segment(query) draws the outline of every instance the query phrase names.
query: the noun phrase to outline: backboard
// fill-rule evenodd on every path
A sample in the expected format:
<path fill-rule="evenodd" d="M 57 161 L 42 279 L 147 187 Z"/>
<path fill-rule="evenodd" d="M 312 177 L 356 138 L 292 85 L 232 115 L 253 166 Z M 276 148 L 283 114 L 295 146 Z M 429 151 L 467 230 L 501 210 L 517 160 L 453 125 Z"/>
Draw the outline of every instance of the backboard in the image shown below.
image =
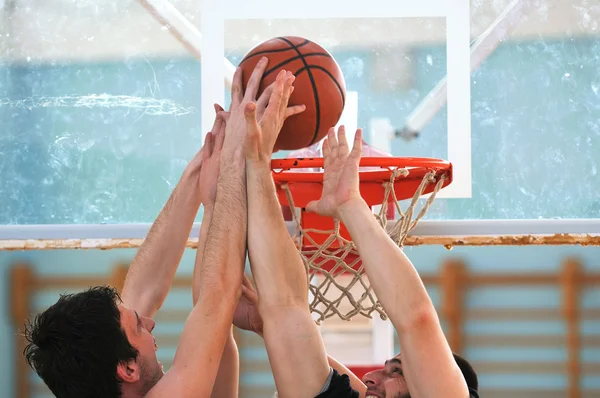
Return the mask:
<path fill-rule="evenodd" d="M 291 35 L 304 37 L 321 44 L 336 58 L 343 71 L 348 91 L 358 92 L 358 112 L 354 115 L 346 115 L 345 121 L 366 129 L 370 126 L 381 129 L 375 134 L 393 139 L 396 128 L 382 129 L 375 123 L 378 118 L 393 117 L 395 123 L 407 118 L 419 99 L 424 99 L 434 87 L 435 83 L 419 81 L 417 77 L 421 72 L 431 77 L 431 81 L 448 76 L 448 84 L 440 91 L 431 95 L 443 101 L 438 106 L 447 103 L 452 112 L 440 117 L 438 141 L 423 156 L 442 158 L 451 161 L 454 167 L 454 183 L 441 193 L 441 197 L 471 197 L 471 188 L 469 50 L 469 4 L 461 1 L 428 0 L 420 2 L 406 2 L 350 3 L 343 1 L 310 1 L 298 7 L 284 9 L 275 2 L 267 0 L 251 3 L 240 1 L 229 2 L 225 5 L 217 1 L 206 0 L 202 17 L 202 51 L 204 55 L 202 87 L 203 109 L 208 115 L 212 110 L 211 104 L 225 98 L 222 87 L 217 87 L 217 77 L 226 77 L 227 70 L 223 68 L 222 55 L 236 65 L 247 51 L 256 45 L 273 37 Z M 419 62 L 412 53 L 415 43 L 436 43 L 438 52 Z M 407 134 L 421 133 L 424 117 L 419 115 L 408 128 Z M 205 130 L 211 126 L 205 123 Z"/>
<path fill-rule="evenodd" d="M 426 219 L 473 221 L 490 220 L 490 224 L 482 224 L 490 234 L 494 234 L 494 221 L 523 220 L 592 219 L 600 215 L 600 202 L 592 183 L 597 173 L 598 133 L 598 62 L 593 54 L 598 45 L 598 32 L 595 23 L 579 24 L 580 12 L 567 9 L 558 1 L 505 1 L 468 6 L 465 2 L 426 2 L 408 5 L 403 2 L 387 2 L 379 8 L 369 4 L 368 9 L 329 2 L 325 5 L 308 4 L 300 10 L 283 11 L 267 6 L 248 9 L 241 3 L 226 12 L 215 4 L 203 20 L 206 49 L 215 60 L 210 72 L 223 71 L 219 56 L 222 50 L 234 66 L 248 49 L 268 38 L 285 34 L 305 36 L 322 43 L 337 59 L 343 70 L 349 90 L 357 95 L 356 115 L 346 115 L 345 123 L 352 125 L 354 116 L 358 125 L 366 130 L 369 144 L 397 156 L 418 156 L 443 158 L 452 161 L 456 173 L 454 183 L 440 194 Z M 583 233 L 591 224 L 574 221 L 564 232 Z M 539 231 L 534 220 L 529 231 L 522 225 L 524 233 Z M 536 9 L 543 2 L 545 14 Z M 583 172 L 588 178 L 573 178 Z M 463 25 L 470 12 L 470 23 Z"/>

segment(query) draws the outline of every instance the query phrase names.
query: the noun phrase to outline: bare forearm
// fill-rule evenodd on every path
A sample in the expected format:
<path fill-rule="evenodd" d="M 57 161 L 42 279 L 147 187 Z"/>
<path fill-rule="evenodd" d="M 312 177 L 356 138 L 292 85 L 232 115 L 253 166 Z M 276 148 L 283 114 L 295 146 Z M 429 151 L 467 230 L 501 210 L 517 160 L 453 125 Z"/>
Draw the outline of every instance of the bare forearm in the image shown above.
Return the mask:
<path fill-rule="evenodd" d="M 214 286 L 215 290 L 222 292 L 221 295 L 212 295 L 198 301 L 186 321 L 174 359 L 172 368 L 163 378 L 159 384 L 161 388 L 157 391 L 156 397 L 175 396 L 188 398 L 203 396 L 209 396 L 213 391 L 213 386 L 219 372 L 220 366 L 230 333 L 234 307 L 231 286 Z"/>
<path fill-rule="evenodd" d="M 200 239 L 194 272 L 193 295 L 196 301 L 192 312 L 189 331 L 204 327 L 203 322 L 211 329 L 211 347 L 222 347 L 222 350 L 213 352 L 217 355 L 207 358 L 211 364 L 207 375 L 226 380 L 215 384 L 209 379 L 213 397 L 233 397 L 237 395 L 237 381 L 239 370 L 237 351 L 231 332 L 231 325 L 234 311 L 240 296 L 242 278 L 245 261 L 247 210 L 245 203 L 245 170 L 243 161 L 234 161 L 240 157 L 224 157 L 229 160 L 221 163 L 214 210 L 205 213 L 204 228 L 206 239 Z M 191 353 L 182 354 L 181 362 L 185 368 L 201 366 L 203 353 L 198 352 L 196 361 Z M 182 353 L 184 349 L 180 346 Z"/>
<path fill-rule="evenodd" d="M 124 302 L 133 307 L 143 316 L 152 317 L 161 306 L 169 292 L 172 281 L 183 254 L 191 228 L 200 205 L 199 194 L 197 182 L 191 175 L 184 174 L 149 231 L 148 235 L 134 259 L 127 275 L 122 295 Z"/>
<path fill-rule="evenodd" d="M 233 335 L 233 331 L 231 331 L 227 340 L 220 363 L 219 368 L 211 396 L 211 398 L 238 398 L 239 380 L 239 357 L 238 348 Z"/>
<path fill-rule="evenodd" d="M 435 310 L 420 277 L 411 262 L 404 253 L 388 236 L 386 231 L 378 224 L 370 210 L 363 201 L 357 201 L 343 208 L 341 212 L 341 220 L 347 228 L 353 241 L 357 247 L 370 282 L 378 298 L 387 312 L 396 329 L 400 332 L 405 326 L 409 325 L 424 313 Z"/>
<path fill-rule="evenodd" d="M 248 249 L 255 280 L 262 304 L 270 305 L 275 304 L 281 305 L 298 304 L 308 307 L 308 291 L 306 271 L 299 255 L 295 244 L 290 236 L 284 221 L 271 174 L 271 168 L 249 165 L 247 170 L 248 192 Z M 285 289 L 279 289 L 278 286 L 285 286 Z"/>
<path fill-rule="evenodd" d="M 247 175 L 249 212 L 248 247 L 251 265 L 259 297 L 259 311 L 262 317 L 264 338 L 277 389 L 281 396 L 295 397 L 316 396 L 327 378 L 329 371 L 324 344 L 309 310 L 307 276 L 306 271 L 296 247 L 287 230 L 276 194 L 269 167 L 254 168 L 249 165 Z M 303 375 L 302 385 L 294 383 L 299 373 Z"/>
<path fill-rule="evenodd" d="M 404 371 L 411 395 L 417 397 L 439 397 L 443 396 L 468 397 L 466 385 L 460 371 L 455 362 L 440 325 L 435 309 L 415 268 L 403 252 L 388 236 L 386 231 L 377 223 L 370 210 L 362 201 L 343 207 L 340 218 L 346 226 L 357 248 L 374 291 L 397 331 L 403 355 Z"/>
<path fill-rule="evenodd" d="M 224 349 L 222 357 L 220 361 L 219 368 L 211 396 L 213 398 L 237 398 L 238 394 L 239 374 L 239 357 L 237 345 L 234 338 L 232 329 L 230 331 L 229 336 Z M 193 275 L 192 293 L 193 297 L 193 303 L 196 304 L 199 296 L 200 277 L 201 275 L 200 270 L 203 258 L 209 228 L 212 218 L 213 206 L 205 206 L 200 232 L 195 264 Z"/>
<path fill-rule="evenodd" d="M 201 266 L 199 270 L 201 275 L 198 287 L 200 298 L 205 295 L 215 294 L 210 285 L 217 284 L 229 285 L 241 293 L 241 284 L 245 262 L 247 222 L 247 212 L 245 174 L 245 167 L 243 158 L 239 157 L 229 158 L 221 163 L 216 199 L 208 232 Z"/>
<path fill-rule="evenodd" d="M 199 296 L 200 280 L 200 271 L 203 261 L 207 238 L 212 218 L 213 206 L 205 206 L 199 236 L 198 246 L 196 252 L 195 264 L 193 272 L 192 287 L 192 293 L 193 305 L 197 302 Z"/>

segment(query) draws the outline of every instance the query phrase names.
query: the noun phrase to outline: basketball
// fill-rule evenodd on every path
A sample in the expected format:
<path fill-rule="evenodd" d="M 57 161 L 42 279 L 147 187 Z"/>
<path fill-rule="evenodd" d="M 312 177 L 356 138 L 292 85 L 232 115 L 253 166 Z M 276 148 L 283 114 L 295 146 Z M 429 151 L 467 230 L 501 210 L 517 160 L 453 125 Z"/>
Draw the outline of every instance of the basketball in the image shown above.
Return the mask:
<path fill-rule="evenodd" d="M 306 110 L 300 114 L 289 117 L 285 122 L 273 150 L 293 150 L 307 147 L 323 139 L 330 128 L 336 125 L 341 117 L 345 101 L 345 82 L 340 67 L 332 56 L 321 46 L 307 39 L 299 37 L 277 37 L 262 43 L 250 50 L 240 63 L 243 73 L 243 89 L 245 90 L 250 77 L 257 63 L 264 55 L 269 61 L 261 82 L 257 98 L 268 86 L 274 82 L 279 72 L 284 69 L 290 71 L 295 75 L 294 90 L 289 101 L 289 106 L 302 104 L 306 105 Z"/>

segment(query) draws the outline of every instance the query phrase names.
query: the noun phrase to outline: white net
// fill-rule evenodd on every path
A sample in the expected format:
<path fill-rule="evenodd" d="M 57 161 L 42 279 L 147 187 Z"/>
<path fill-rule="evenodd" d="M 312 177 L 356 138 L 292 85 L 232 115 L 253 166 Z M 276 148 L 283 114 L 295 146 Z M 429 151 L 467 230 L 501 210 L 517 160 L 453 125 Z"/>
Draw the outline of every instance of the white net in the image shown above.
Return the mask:
<path fill-rule="evenodd" d="M 358 252 L 353 242 L 340 234 L 340 221 L 334 220 L 334 229 L 328 230 L 302 227 L 302 212 L 297 211 L 289 187 L 284 183 L 281 187 L 286 194 L 295 221 L 297 244 L 307 271 L 312 299 L 310 306 L 312 312 L 318 315 L 317 323 L 336 315 L 343 320 L 349 320 L 355 316 L 360 315 L 371 318 L 373 313 L 378 313 L 383 320 L 388 318 L 374 293 L 367 278 Z M 387 230 L 391 238 L 401 248 L 407 236 L 427 212 L 434 200 L 437 193 L 444 185 L 447 175 L 434 170 L 427 172 L 415 192 L 406 210 L 402 210 L 393 185 L 399 180 L 407 177 L 411 170 L 403 167 L 392 170 L 390 180 L 382 183 L 385 189 L 382 204 L 378 212 L 374 214 L 382 228 Z M 422 195 L 432 184 L 434 189 L 418 212 L 417 205 Z M 389 203 L 394 205 L 399 216 L 394 220 L 388 220 L 386 216 Z M 319 244 L 315 239 L 317 235 L 326 237 L 324 243 Z"/>

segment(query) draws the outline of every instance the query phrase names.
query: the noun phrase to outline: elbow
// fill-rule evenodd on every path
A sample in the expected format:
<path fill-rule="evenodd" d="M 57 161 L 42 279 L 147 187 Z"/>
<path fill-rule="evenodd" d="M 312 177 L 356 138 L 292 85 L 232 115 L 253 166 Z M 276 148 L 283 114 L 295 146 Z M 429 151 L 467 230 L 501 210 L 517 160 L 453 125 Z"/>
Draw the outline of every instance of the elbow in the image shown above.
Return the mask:
<path fill-rule="evenodd" d="M 139 294 L 138 298 L 136 302 L 138 303 L 136 307 L 142 316 L 153 317 L 159 310 L 166 299 L 169 291 L 154 290 L 150 289 L 146 289 L 143 293 Z"/>
<path fill-rule="evenodd" d="M 396 323 L 394 323 L 398 333 L 409 333 L 416 332 L 418 333 L 432 328 L 433 327 L 439 327 L 439 318 L 434 306 L 424 306 L 421 308 L 417 308 L 408 316 Z"/>

